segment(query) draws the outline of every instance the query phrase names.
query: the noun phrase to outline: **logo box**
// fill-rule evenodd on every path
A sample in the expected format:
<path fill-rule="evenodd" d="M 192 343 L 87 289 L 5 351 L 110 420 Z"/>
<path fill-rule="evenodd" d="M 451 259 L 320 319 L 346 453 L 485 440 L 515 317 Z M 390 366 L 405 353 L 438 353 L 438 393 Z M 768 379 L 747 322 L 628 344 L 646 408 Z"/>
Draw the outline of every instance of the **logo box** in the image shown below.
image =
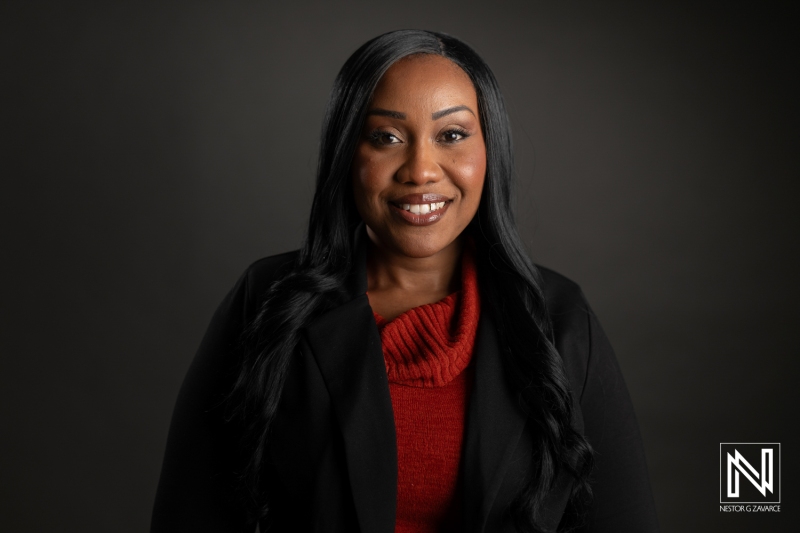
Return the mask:
<path fill-rule="evenodd" d="M 720 443 L 720 504 L 778 504 L 781 500 L 781 454 L 780 443 Z"/>

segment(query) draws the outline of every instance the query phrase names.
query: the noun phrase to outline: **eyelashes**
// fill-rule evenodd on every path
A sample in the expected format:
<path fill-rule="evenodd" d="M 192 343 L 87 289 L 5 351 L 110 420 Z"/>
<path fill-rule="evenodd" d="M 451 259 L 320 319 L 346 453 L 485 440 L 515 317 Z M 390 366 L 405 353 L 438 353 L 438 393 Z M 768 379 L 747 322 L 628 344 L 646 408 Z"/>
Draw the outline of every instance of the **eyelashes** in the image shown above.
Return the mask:
<path fill-rule="evenodd" d="M 467 138 L 471 135 L 467 131 L 461 128 L 451 128 L 441 133 L 440 137 L 444 138 L 446 142 L 457 142 Z"/>
<path fill-rule="evenodd" d="M 394 134 L 387 131 L 378 129 L 373 131 L 368 134 L 368 140 L 373 144 L 377 146 L 383 146 L 402 143 L 402 141 Z M 438 138 L 439 142 L 446 144 L 453 144 L 468 138 L 471 134 L 465 129 L 457 127 L 451 127 L 439 134 Z"/>
<path fill-rule="evenodd" d="M 395 135 L 385 131 L 380 130 L 376 130 L 368 134 L 368 138 L 372 144 L 379 145 L 379 146 L 383 145 L 396 144 L 401 142 Z"/>

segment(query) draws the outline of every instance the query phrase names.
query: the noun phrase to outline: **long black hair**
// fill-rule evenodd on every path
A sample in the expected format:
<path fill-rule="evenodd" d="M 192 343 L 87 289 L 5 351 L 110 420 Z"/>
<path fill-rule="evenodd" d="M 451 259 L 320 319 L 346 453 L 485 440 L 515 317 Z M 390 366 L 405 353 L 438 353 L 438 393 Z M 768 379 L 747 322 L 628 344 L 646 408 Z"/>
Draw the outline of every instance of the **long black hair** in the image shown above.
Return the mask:
<path fill-rule="evenodd" d="M 541 530 L 539 523 L 544 499 L 561 471 L 569 472 L 576 482 L 559 530 L 568 530 L 573 525 L 581 503 L 590 495 L 588 477 L 593 455 L 586 439 L 572 428 L 573 404 L 562 360 L 555 349 L 540 278 L 519 237 L 513 217 L 513 155 L 509 122 L 497 81 L 486 63 L 466 44 L 450 36 L 430 31 L 404 30 L 383 34 L 363 44 L 346 62 L 335 80 L 323 123 L 315 191 L 307 235 L 293 271 L 272 285 L 255 320 L 250 325 L 243 340 L 248 348 L 232 395 L 234 410 L 244 425 L 245 448 L 250 455 L 244 478 L 259 518 L 269 516 L 269 506 L 258 477 L 263 472 L 270 427 L 278 408 L 289 364 L 297 346 L 301 329 L 317 315 L 343 302 L 344 286 L 354 258 L 354 228 L 360 223 L 351 186 L 351 165 L 370 99 L 379 80 L 393 63 L 413 54 L 432 54 L 445 57 L 467 72 L 476 90 L 487 155 L 487 168 L 479 211 L 469 227 L 477 248 L 479 287 L 498 330 L 506 376 L 536 433 L 529 480 L 511 508 L 517 526 L 524 530 Z"/>

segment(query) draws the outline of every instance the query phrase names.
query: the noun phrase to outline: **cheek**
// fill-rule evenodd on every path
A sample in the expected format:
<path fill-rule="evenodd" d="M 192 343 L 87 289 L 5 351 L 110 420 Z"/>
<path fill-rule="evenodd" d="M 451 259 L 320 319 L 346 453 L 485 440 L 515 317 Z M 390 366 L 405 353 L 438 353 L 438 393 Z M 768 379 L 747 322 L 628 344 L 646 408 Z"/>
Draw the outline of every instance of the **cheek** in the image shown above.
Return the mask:
<path fill-rule="evenodd" d="M 361 206 L 369 202 L 369 198 L 374 185 L 374 163 L 369 157 L 365 157 L 362 152 L 358 151 L 354 157 L 351 171 L 353 188 L 356 204 Z"/>
<path fill-rule="evenodd" d="M 458 165 L 459 187 L 467 202 L 471 205 L 473 204 L 477 206 L 480 200 L 486 173 L 486 160 L 485 151 L 479 151 L 470 153 L 460 160 Z"/>
<path fill-rule="evenodd" d="M 385 166 L 378 157 L 367 149 L 359 148 L 354 156 L 351 169 L 352 185 L 356 208 L 360 215 L 365 221 L 374 223 L 383 216 L 383 207 L 382 194 L 387 188 L 386 170 Z M 390 173 L 388 180 L 390 183 L 391 177 Z"/>
<path fill-rule="evenodd" d="M 354 156 L 351 174 L 352 174 L 354 188 L 359 189 L 366 193 L 376 193 L 381 190 L 382 186 L 384 172 L 380 163 L 377 157 L 372 156 L 366 151 L 360 148 Z"/>

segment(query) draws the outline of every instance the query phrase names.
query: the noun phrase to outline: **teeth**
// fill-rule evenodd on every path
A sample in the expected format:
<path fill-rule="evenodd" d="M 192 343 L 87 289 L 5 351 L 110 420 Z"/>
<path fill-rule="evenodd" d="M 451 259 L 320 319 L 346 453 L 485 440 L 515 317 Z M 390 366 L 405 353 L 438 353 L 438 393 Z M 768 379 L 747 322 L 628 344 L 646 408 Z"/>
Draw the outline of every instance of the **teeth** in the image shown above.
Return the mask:
<path fill-rule="evenodd" d="M 443 202 L 436 202 L 428 204 L 401 204 L 402 209 L 410 212 L 414 214 L 426 214 L 443 208 L 446 202 L 442 201 Z"/>

